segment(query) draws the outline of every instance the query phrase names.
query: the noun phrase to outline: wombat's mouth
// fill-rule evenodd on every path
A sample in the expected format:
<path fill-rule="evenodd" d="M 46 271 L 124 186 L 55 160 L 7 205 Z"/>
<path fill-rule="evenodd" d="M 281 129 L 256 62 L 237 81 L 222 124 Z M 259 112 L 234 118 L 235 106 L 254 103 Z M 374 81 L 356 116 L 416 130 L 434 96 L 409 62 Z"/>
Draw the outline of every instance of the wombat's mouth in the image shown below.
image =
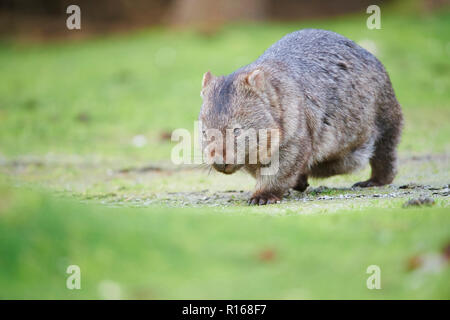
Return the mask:
<path fill-rule="evenodd" d="M 241 168 L 242 166 L 243 165 L 227 164 L 212 164 L 213 168 L 217 171 L 226 174 L 231 174 L 235 172 Z"/>

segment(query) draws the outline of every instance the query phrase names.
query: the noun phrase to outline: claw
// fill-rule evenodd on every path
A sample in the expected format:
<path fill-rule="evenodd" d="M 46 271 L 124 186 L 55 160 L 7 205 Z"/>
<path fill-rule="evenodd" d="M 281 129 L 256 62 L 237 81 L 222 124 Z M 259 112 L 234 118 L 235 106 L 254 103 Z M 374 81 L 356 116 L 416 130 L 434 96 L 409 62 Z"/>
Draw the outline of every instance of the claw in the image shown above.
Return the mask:
<path fill-rule="evenodd" d="M 248 204 L 251 205 L 259 205 L 274 204 L 280 201 L 280 198 L 274 194 L 270 193 L 261 193 L 263 194 L 258 194 L 254 195 L 248 200 Z"/>

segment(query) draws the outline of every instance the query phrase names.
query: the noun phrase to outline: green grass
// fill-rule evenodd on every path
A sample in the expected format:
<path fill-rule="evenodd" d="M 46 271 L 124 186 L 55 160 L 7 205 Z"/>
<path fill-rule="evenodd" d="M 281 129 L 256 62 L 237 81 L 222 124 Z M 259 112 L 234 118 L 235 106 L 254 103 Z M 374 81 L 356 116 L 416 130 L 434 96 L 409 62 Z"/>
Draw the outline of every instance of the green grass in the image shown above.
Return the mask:
<path fill-rule="evenodd" d="M 448 229 L 450 218 L 446 209 L 373 209 L 351 212 L 344 210 L 331 214 L 273 216 L 232 213 L 224 214 L 212 214 L 206 209 L 186 209 L 182 211 L 166 208 L 124 209 L 78 204 L 68 201 L 57 200 L 38 194 L 1 189 L 4 196 L 0 212 L 0 298 L 108 298 L 99 292 L 103 283 L 113 283 L 120 288 L 121 298 L 148 298 L 152 299 L 179 298 L 259 299 L 350 298 L 370 299 L 393 298 L 450 298 L 450 269 L 444 265 L 433 272 L 425 269 L 408 270 L 409 261 L 414 257 L 440 253 L 450 239 Z M 68 290 L 65 286 L 67 265 L 77 264 L 81 269 L 81 290 Z M 381 290 L 369 290 L 366 286 L 368 265 L 378 265 L 381 269 Z"/>
<path fill-rule="evenodd" d="M 181 127 L 193 130 L 193 122 L 197 117 L 201 102 L 199 92 L 202 73 L 209 69 L 215 74 L 226 74 L 252 61 L 269 46 L 288 32 L 307 27 L 325 28 L 338 32 L 358 42 L 373 42 L 376 47 L 376 54 L 385 65 L 391 76 L 393 84 L 406 116 L 406 125 L 401 150 L 408 152 L 449 152 L 447 140 L 450 134 L 450 77 L 450 48 L 448 42 L 450 38 L 450 12 L 444 10 L 436 14 L 389 15 L 383 13 L 381 30 L 368 30 L 365 25 L 367 16 L 359 15 L 331 20 L 283 24 L 232 25 L 225 28 L 214 37 L 205 37 L 190 31 L 180 32 L 156 29 L 130 35 L 88 40 L 72 43 L 30 45 L 4 42 L 0 47 L 0 68 L 3 80 L 0 84 L 0 152 L 7 156 L 30 154 L 95 154 L 100 157 L 128 157 L 131 161 L 169 159 L 172 143 L 159 140 L 161 133 Z M 132 137 L 139 134 L 146 135 L 149 144 L 143 148 L 132 147 Z"/>
<path fill-rule="evenodd" d="M 352 175 L 311 182 L 312 186 L 327 185 L 331 189 L 307 194 L 308 202 L 291 197 L 276 206 L 248 207 L 243 202 L 255 182 L 244 174 L 226 176 L 191 169 L 173 170 L 169 162 L 172 143 L 160 136 L 180 126 L 192 130 L 201 103 L 199 88 L 203 72 L 210 70 L 215 74 L 226 74 L 252 61 L 270 45 L 288 32 L 307 27 L 315 27 L 336 31 L 358 42 L 375 44 L 377 57 L 385 64 L 405 114 L 406 122 L 400 149 L 400 169 L 394 184 L 420 183 L 445 189 L 450 177 L 450 12 L 446 10 L 431 14 L 410 13 L 406 15 L 382 10 L 382 29 L 370 31 L 365 26 L 367 15 L 348 16 L 335 19 L 294 23 L 239 24 L 227 26 L 212 38 L 189 31 L 184 32 L 154 29 L 128 35 L 106 37 L 67 43 L 24 44 L 4 41 L 0 45 L 0 175 L 0 276 L 0 298 L 109 298 L 99 290 L 104 284 L 120 289 L 122 298 L 294 298 L 402 298 L 450 298 L 450 270 L 441 253 L 450 240 L 449 198 L 428 189 L 420 189 L 389 198 L 370 196 L 404 192 L 399 189 L 378 188 L 361 191 L 340 189 L 369 176 L 369 169 Z M 82 291 L 66 290 L 66 269 L 69 264 L 80 265 L 82 273 Z M 368 290 L 366 268 L 373 264 L 381 266 L 382 290 Z M 435 198 L 435 206 L 406 209 L 401 206 L 408 198 L 423 194 Z M 156 162 L 171 167 L 168 171 L 124 172 L 118 169 L 137 168 Z M 135 135 L 145 135 L 148 145 L 138 149 L 131 142 Z M 193 203 L 186 200 L 218 196 L 218 201 Z M 415 257 L 425 262 L 411 271 L 407 267 Z M 338 198 L 350 194 L 362 195 L 351 199 Z M 322 196 L 335 197 L 330 200 L 320 200 Z"/>

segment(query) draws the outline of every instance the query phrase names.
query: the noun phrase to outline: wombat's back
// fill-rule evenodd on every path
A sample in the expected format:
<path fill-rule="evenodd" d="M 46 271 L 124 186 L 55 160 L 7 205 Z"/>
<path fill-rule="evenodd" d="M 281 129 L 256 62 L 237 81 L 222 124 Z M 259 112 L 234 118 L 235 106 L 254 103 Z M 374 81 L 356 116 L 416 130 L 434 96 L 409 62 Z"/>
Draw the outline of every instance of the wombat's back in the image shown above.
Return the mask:
<path fill-rule="evenodd" d="M 253 68 L 277 63 L 279 71 L 289 75 L 297 87 L 298 93 L 302 100 L 298 107 L 308 114 L 308 118 L 313 148 L 313 163 L 334 159 L 344 156 L 350 150 L 362 150 L 365 158 L 370 157 L 371 151 L 376 140 L 388 128 L 400 122 L 401 114 L 400 107 L 396 99 L 388 76 L 383 66 L 375 56 L 345 37 L 330 31 L 311 29 L 306 29 L 288 34 L 269 48 L 253 63 L 248 67 Z"/>
<path fill-rule="evenodd" d="M 349 63 L 354 71 L 361 72 L 367 71 L 385 73 L 385 71 L 382 65 L 375 56 L 352 41 L 343 36 L 331 31 L 316 29 L 304 29 L 302 30 L 293 32 L 285 36 L 270 47 L 256 60 L 254 64 L 263 64 L 266 60 L 275 61 L 281 61 L 292 69 L 290 70 L 299 75 L 302 73 L 313 73 L 315 74 L 323 72 L 329 73 L 335 70 L 336 65 L 341 72 L 345 67 L 345 62 Z"/>
<path fill-rule="evenodd" d="M 331 31 L 315 29 L 306 29 L 294 32 L 285 36 L 266 50 L 253 64 L 264 65 L 266 61 L 280 61 L 286 68 L 291 77 L 299 83 L 301 90 L 314 95 L 319 104 L 324 103 L 329 106 L 338 104 L 351 97 L 354 102 L 353 96 L 354 90 L 363 89 L 367 92 L 362 96 L 372 97 L 384 87 L 385 83 L 389 79 L 383 66 L 375 56 L 352 41 L 343 36 Z M 334 97 L 330 97 L 330 92 L 334 91 Z"/>

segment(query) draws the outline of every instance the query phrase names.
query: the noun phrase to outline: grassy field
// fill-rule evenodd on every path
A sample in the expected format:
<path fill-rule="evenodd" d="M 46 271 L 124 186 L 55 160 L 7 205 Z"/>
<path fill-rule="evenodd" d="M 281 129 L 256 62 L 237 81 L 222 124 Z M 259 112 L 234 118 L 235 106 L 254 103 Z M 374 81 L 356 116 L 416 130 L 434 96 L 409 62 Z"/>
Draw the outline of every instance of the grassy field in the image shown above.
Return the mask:
<path fill-rule="evenodd" d="M 277 298 L 296 299 L 331 298 L 449 298 L 450 269 L 434 257 L 440 256 L 449 235 L 448 227 L 450 220 L 447 208 L 409 209 L 371 209 L 350 213 L 343 209 L 333 214 L 293 215 L 258 215 L 233 212 L 213 214 L 207 209 L 139 208 L 107 208 L 97 205 L 88 205 L 53 199 L 39 194 L 2 190 L 3 198 L 0 219 L 0 298 L 107 298 L 111 297 L 160 299 L 169 298 L 242 298 L 267 299 Z M 81 269 L 81 290 L 69 290 L 65 288 L 67 265 L 78 264 Z M 381 290 L 368 290 L 366 286 L 366 268 L 374 264 L 381 267 Z M 422 267 L 413 264 L 420 256 L 426 261 Z M 111 289 L 104 293 L 103 287 Z"/>
<path fill-rule="evenodd" d="M 275 299 L 342 298 L 380 299 L 385 298 L 450 298 L 450 274 L 448 252 L 450 244 L 449 188 L 450 174 L 450 11 L 443 10 L 433 14 L 382 14 L 382 30 L 368 30 L 365 26 L 366 15 L 350 16 L 332 20 L 282 24 L 229 25 L 211 38 L 190 31 L 150 30 L 128 35 L 91 39 L 68 43 L 25 44 L 5 41 L 0 44 L 0 203 L 0 298 L 219 298 L 271 298 Z M 400 171 L 392 186 L 360 190 L 348 188 L 370 174 L 369 167 L 353 175 L 312 182 L 306 194 L 291 192 L 280 205 L 249 207 L 244 204 L 255 182 L 244 174 L 224 176 L 190 167 L 176 167 L 170 163 L 170 131 L 180 127 L 192 130 L 200 105 L 199 89 L 202 73 L 210 69 L 215 74 L 225 74 L 253 60 L 271 44 L 288 32 L 307 27 L 315 27 L 336 31 L 371 49 L 386 66 L 405 114 L 406 124 L 400 147 Z M 66 267 L 72 264 L 80 265 L 82 275 L 82 290 L 66 290 Z M 381 290 L 368 290 L 366 269 L 370 264 L 381 267 Z M 406 200 L 424 196 L 434 199 L 433 206 L 403 208 Z"/>
<path fill-rule="evenodd" d="M 3 43 L 0 47 L 0 69 L 4 80 L 0 84 L 0 137 L 1 153 L 7 156 L 16 156 L 26 154 L 76 154 L 123 158 L 126 154 L 131 161 L 167 160 L 172 146 L 168 141 L 161 139 L 161 135 L 176 128 L 193 129 L 193 122 L 197 117 L 201 101 L 199 94 L 201 78 L 205 71 L 210 70 L 215 74 L 226 74 L 256 59 L 267 47 L 287 33 L 301 28 L 314 27 L 333 30 L 369 47 L 375 47 L 376 55 L 385 65 L 390 75 L 399 100 L 404 108 L 407 120 L 401 150 L 407 152 L 450 152 L 446 139 L 450 134 L 450 109 L 448 103 L 450 99 L 449 57 L 450 21 L 448 11 L 434 15 L 414 16 L 383 16 L 382 30 L 368 30 L 365 26 L 365 16 L 357 16 L 328 21 L 319 21 L 274 25 L 237 25 L 226 28 L 214 37 L 206 38 L 191 32 L 177 32 L 162 30 L 151 30 L 128 36 L 105 38 L 67 44 L 22 45 L 13 43 Z M 131 142 L 135 135 L 144 135 L 148 141 L 146 148 L 135 148 Z"/>

